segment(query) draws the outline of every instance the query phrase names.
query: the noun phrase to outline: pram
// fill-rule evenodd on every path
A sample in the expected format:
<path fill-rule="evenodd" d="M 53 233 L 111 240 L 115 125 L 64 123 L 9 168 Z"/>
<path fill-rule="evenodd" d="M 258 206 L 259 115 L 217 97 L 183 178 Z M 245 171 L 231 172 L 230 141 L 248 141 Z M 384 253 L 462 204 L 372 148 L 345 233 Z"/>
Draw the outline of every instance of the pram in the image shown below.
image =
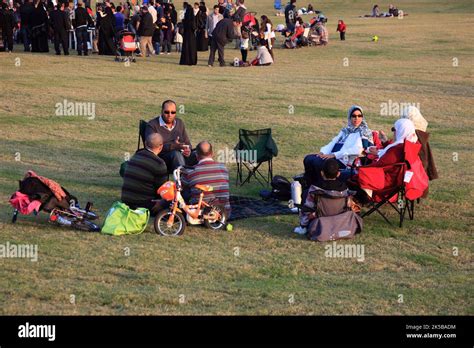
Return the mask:
<path fill-rule="evenodd" d="M 116 39 L 116 54 L 115 61 L 120 62 L 136 62 L 135 51 L 139 48 L 136 39 L 136 35 L 132 32 L 127 30 L 123 30 L 118 33 Z"/>
<path fill-rule="evenodd" d="M 259 25 L 258 21 L 256 17 L 257 12 L 247 12 L 244 17 L 242 23 L 242 29 L 240 30 L 247 32 L 249 36 L 250 47 L 248 48 L 251 50 L 255 49 L 258 45 L 260 37 L 259 30 Z"/>
<path fill-rule="evenodd" d="M 19 213 L 26 215 L 33 213 L 37 215 L 39 211 L 44 211 L 50 213 L 49 222 L 62 226 L 68 226 L 79 230 L 95 232 L 100 231 L 100 227 L 89 220 L 94 220 L 98 218 L 97 214 L 91 211 L 92 203 L 88 202 L 85 209 L 81 209 L 78 200 L 65 189 L 54 181 L 38 175 L 32 171 L 28 171 L 23 180 L 19 181 L 19 190 L 12 195 L 9 202 L 14 208 L 12 223 L 16 222 Z"/>

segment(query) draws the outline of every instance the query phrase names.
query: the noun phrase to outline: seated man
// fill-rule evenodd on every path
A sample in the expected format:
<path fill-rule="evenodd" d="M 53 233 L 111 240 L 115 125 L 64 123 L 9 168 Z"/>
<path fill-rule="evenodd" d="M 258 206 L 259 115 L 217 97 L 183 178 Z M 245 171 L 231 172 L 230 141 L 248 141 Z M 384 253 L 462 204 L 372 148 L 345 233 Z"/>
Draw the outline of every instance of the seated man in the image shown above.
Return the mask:
<path fill-rule="evenodd" d="M 151 134 L 156 133 L 160 134 L 163 139 L 163 148 L 159 156 L 165 161 L 168 173 L 172 173 L 174 169 L 180 166 L 193 165 L 197 162 L 195 156 L 191 150 L 191 143 L 186 131 L 184 123 L 181 119 L 176 118 L 176 103 L 170 99 L 163 102 L 161 115 L 149 121 L 146 131 L 146 137 Z"/>
<path fill-rule="evenodd" d="M 229 176 L 228 171 L 224 164 L 213 160 L 213 152 L 212 145 L 207 141 L 203 141 L 196 147 L 197 158 L 199 162 L 193 167 L 189 169 L 183 169 L 182 174 L 182 182 L 186 189 L 183 193 L 184 198 L 192 204 L 197 204 L 201 191 L 193 187 L 199 184 L 212 186 L 213 190 L 208 192 L 204 192 L 204 199 L 207 203 L 212 202 L 224 206 L 228 217 L 230 216 L 231 208 L 229 198 Z"/>
<path fill-rule="evenodd" d="M 149 209 L 153 215 L 157 213 L 161 206 L 160 197 L 156 191 L 163 183 L 167 181 L 167 170 L 165 162 L 158 156 L 163 148 L 163 139 L 161 135 L 157 133 L 152 133 L 146 137 L 145 148 L 136 152 L 127 164 L 123 178 L 121 201 L 134 209 L 141 207 Z"/>

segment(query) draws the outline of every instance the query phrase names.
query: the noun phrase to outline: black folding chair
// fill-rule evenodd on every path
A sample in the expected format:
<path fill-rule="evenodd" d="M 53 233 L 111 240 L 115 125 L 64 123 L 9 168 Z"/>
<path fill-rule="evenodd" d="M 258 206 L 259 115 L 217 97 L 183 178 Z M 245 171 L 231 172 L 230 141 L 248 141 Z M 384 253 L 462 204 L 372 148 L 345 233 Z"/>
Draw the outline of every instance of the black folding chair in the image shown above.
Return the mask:
<path fill-rule="evenodd" d="M 138 138 L 137 151 L 145 147 L 145 137 L 146 129 L 149 123 L 143 120 L 140 120 L 139 123 L 139 131 Z M 140 144 L 142 144 L 142 147 L 140 147 Z"/>
<path fill-rule="evenodd" d="M 241 186 L 246 183 L 250 182 L 251 177 L 253 177 L 263 186 L 265 186 L 264 181 L 267 185 L 271 182 L 273 175 L 273 166 L 272 159 L 278 155 L 278 148 L 272 137 L 272 132 L 270 128 L 265 129 L 255 130 L 252 131 L 241 129 L 239 131 L 239 141 L 235 148 L 237 167 L 237 177 L 236 184 Z M 268 171 L 265 173 L 259 170 L 261 165 L 266 162 L 268 166 Z M 243 173 L 246 168 L 247 172 L 245 180 L 243 180 Z"/>

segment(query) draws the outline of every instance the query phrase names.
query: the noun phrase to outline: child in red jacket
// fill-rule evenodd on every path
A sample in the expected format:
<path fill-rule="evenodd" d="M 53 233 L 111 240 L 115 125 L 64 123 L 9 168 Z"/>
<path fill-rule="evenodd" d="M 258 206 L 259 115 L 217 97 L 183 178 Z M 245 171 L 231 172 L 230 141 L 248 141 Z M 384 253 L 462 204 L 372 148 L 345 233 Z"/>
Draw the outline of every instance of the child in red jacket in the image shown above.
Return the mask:
<path fill-rule="evenodd" d="M 346 26 L 342 19 L 338 21 L 337 31 L 340 32 L 340 40 L 344 41 L 345 39 Z"/>

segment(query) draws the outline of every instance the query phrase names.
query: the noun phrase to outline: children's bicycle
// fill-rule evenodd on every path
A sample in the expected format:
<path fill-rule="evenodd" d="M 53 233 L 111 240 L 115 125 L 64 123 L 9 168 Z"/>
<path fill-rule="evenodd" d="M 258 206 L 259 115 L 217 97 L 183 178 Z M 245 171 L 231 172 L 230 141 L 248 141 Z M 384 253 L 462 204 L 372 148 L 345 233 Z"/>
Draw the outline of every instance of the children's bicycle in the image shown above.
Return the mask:
<path fill-rule="evenodd" d="M 159 188 L 158 192 L 163 199 L 171 202 L 169 209 L 160 211 L 155 218 L 154 223 L 155 232 L 164 236 L 176 236 L 184 233 L 186 226 L 186 222 L 192 225 L 199 225 L 204 224 L 208 229 L 217 230 L 225 228 L 227 223 L 227 218 L 224 205 L 208 203 L 203 200 L 205 192 L 209 192 L 213 191 L 213 187 L 208 185 L 195 185 L 194 188 L 200 190 L 199 200 L 197 204 L 190 205 L 185 202 L 182 196 L 181 171 L 181 166 L 173 171 L 174 182 L 169 180 Z M 187 217 L 184 216 L 183 211 Z"/>

